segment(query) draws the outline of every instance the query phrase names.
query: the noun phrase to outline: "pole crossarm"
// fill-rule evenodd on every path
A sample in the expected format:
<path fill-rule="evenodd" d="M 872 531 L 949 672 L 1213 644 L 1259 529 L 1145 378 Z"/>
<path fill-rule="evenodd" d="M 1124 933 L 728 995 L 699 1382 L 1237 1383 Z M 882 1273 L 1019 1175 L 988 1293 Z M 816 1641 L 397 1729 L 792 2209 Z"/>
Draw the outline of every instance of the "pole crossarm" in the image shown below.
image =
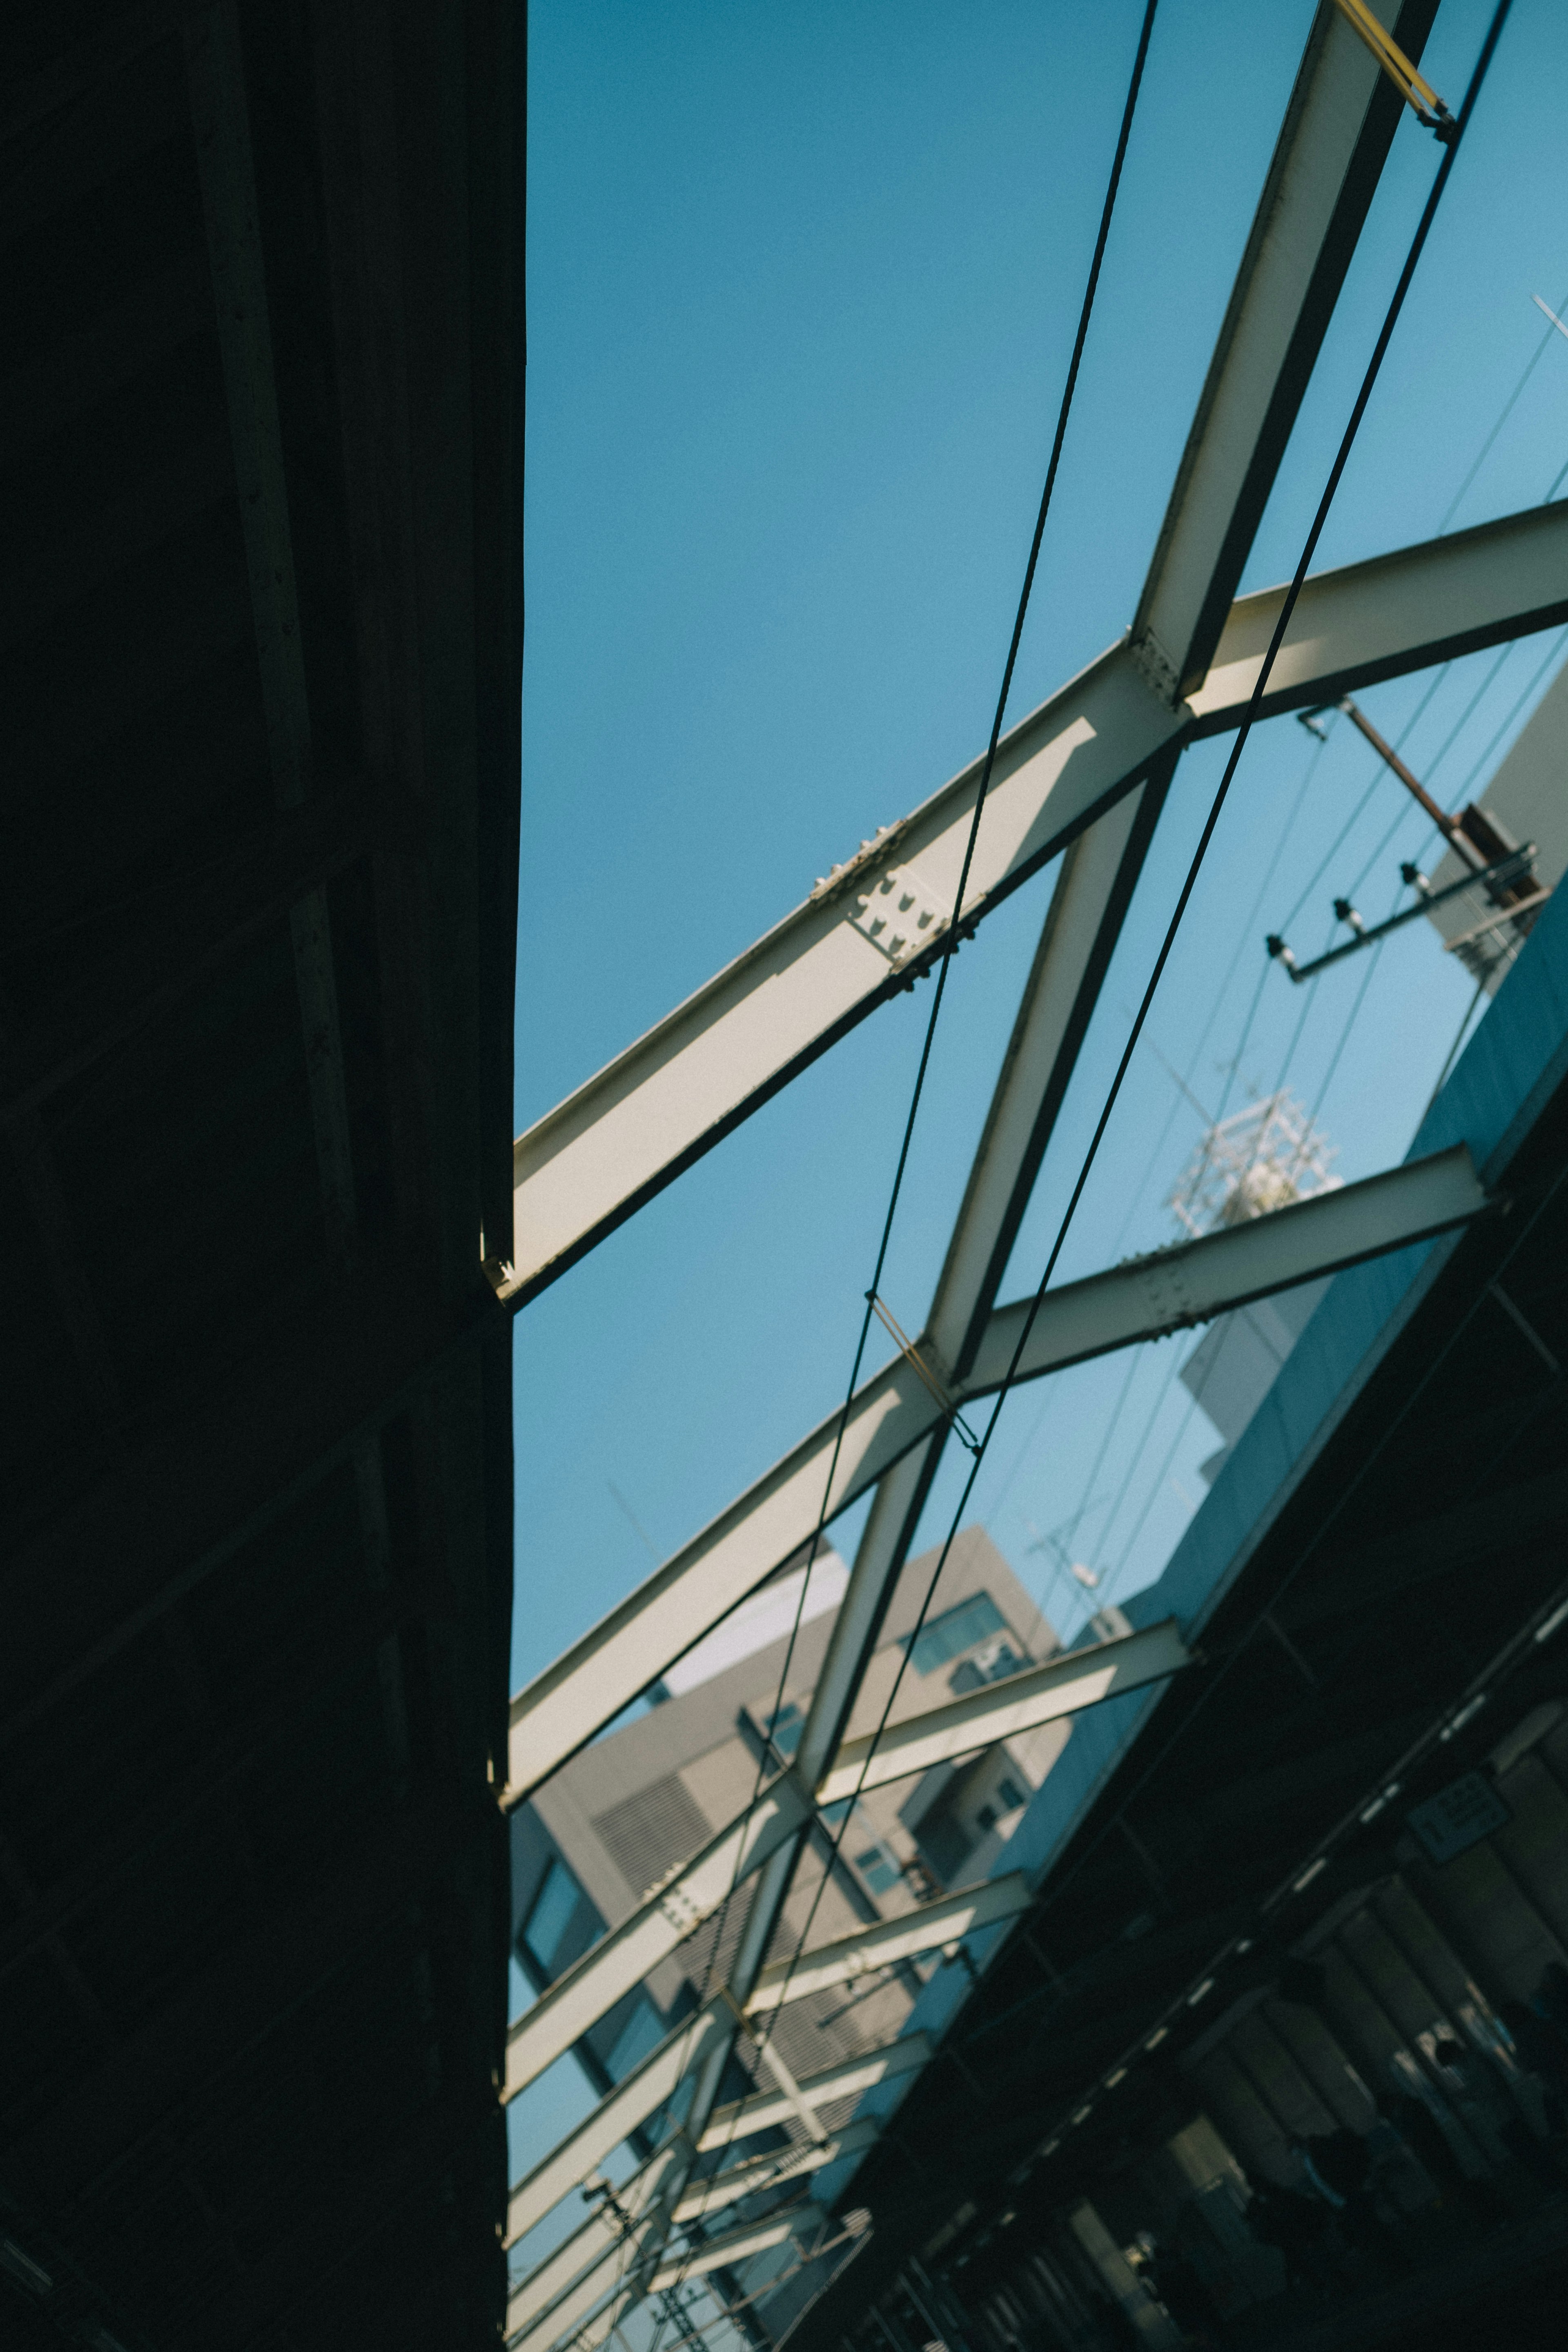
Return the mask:
<path fill-rule="evenodd" d="M 819 1802 L 829 1803 L 926 1771 L 1178 1672 L 1194 1662 L 1173 1619 L 1052 1659 L 902 1721 L 889 1722 L 878 1739 L 868 1734 L 847 1742 L 817 1790 Z"/>
<path fill-rule="evenodd" d="M 1016 1377 L 1028 1381 L 1106 1352 L 1189 1328 L 1249 1301 L 1412 1243 L 1479 1214 L 1487 1200 L 1462 1146 L 1046 1293 Z M 510 1798 L 521 1798 L 617 1714 L 813 1535 L 838 1416 L 825 1423 L 512 1703 Z M 941 1409 L 901 1356 L 868 1381 L 852 1402 L 831 1509 L 841 1510 L 943 1424 Z M 1024 1300 L 992 1311 L 966 1380 L 947 1383 L 959 1401 L 982 1397 L 1001 1384 L 1030 1306 Z"/>
<path fill-rule="evenodd" d="M 761 1973 L 746 2003 L 748 2016 L 759 2014 L 837 1984 L 961 1940 L 972 1932 L 1019 1915 L 1031 1900 L 1025 1874 L 1015 1871 L 974 1887 L 964 1889 L 896 1918 L 885 1919 L 804 1954 L 798 1960 L 773 1962 Z"/>
<path fill-rule="evenodd" d="M 824 2105 L 922 2067 L 931 2056 L 932 2045 L 928 2035 L 918 2031 L 883 2047 L 840 2063 L 800 2082 L 797 2089 L 813 2105 Z M 790 2120 L 795 2112 L 793 2102 L 782 2094 L 765 2092 L 716 2109 L 698 2145 L 702 2152 Z"/>

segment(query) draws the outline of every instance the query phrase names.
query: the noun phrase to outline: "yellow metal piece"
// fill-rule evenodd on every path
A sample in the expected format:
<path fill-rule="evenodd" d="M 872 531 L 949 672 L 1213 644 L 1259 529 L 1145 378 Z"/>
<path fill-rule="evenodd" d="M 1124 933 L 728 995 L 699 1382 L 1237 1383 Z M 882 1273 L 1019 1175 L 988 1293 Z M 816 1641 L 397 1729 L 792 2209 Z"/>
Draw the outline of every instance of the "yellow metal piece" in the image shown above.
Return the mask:
<path fill-rule="evenodd" d="M 1458 126 L 1436 91 L 1415 68 L 1366 4 L 1366 0 L 1333 0 L 1342 16 L 1366 45 L 1382 68 L 1416 114 L 1419 121 L 1446 142 L 1457 137 Z"/>
<path fill-rule="evenodd" d="M 931 1369 L 879 1296 L 874 1292 L 868 1295 L 871 1307 L 943 1413 L 952 1423 L 962 1441 L 973 1452 L 977 1443 L 973 1433 Z"/>

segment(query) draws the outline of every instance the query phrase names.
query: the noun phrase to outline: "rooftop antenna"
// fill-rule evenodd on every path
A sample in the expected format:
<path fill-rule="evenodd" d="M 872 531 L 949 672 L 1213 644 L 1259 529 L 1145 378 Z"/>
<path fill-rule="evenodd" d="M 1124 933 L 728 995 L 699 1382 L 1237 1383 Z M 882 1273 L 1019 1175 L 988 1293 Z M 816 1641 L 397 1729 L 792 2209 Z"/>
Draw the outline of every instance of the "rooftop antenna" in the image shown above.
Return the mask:
<path fill-rule="evenodd" d="M 1195 1236 L 1240 1224 L 1296 1201 L 1338 1188 L 1342 1181 L 1331 1171 L 1337 1152 L 1292 1094 L 1281 1089 L 1214 1124 L 1201 1139 L 1167 1202 L 1189 1234 Z"/>

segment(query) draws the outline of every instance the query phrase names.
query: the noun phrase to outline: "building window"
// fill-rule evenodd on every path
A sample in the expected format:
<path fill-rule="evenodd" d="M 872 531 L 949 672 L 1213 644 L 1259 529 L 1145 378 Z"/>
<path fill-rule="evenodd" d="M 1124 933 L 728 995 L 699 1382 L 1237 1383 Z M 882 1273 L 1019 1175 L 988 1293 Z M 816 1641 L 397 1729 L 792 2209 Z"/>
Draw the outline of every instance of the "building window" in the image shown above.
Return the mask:
<path fill-rule="evenodd" d="M 523 1927 L 522 1937 L 533 1960 L 547 1979 L 558 1974 L 560 1957 L 567 1941 L 582 1895 L 572 1872 L 557 1858 L 551 1859 Z"/>
<path fill-rule="evenodd" d="M 979 1807 L 976 1818 L 977 1826 L 982 1834 L 988 1833 L 994 1826 L 999 1816 L 996 1809 L 994 1805 L 987 1803 Z"/>
<path fill-rule="evenodd" d="M 662 2039 L 665 2029 L 657 2011 L 645 1994 L 639 1994 L 633 2011 L 618 2034 L 605 2062 L 607 2071 L 613 2082 L 622 2081 Z"/>
<path fill-rule="evenodd" d="M 1001 1781 L 997 1793 L 1003 1812 L 1009 1812 L 1024 1807 L 1026 1802 L 1026 1796 L 1011 1778 L 1005 1778 Z"/>
<path fill-rule="evenodd" d="M 798 1748 L 804 1729 L 804 1716 L 799 1706 L 793 1703 L 785 1703 L 768 1719 L 767 1735 L 779 1753 L 786 1759 L 793 1758 Z"/>
<path fill-rule="evenodd" d="M 880 1895 L 898 1883 L 902 1874 L 900 1868 L 885 1848 L 879 1845 L 868 1849 L 855 1857 L 855 1866 L 872 1893 Z"/>
<path fill-rule="evenodd" d="M 900 1640 L 917 1672 L 926 1676 L 991 1635 L 1006 1631 L 1005 1622 L 988 1593 L 976 1593 L 927 1623 L 917 1635 Z"/>
<path fill-rule="evenodd" d="M 961 1695 L 1020 1672 L 1026 1662 L 1019 1656 L 1008 1639 L 1004 1635 L 991 1639 L 973 1655 L 961 1660 L 950 1676 L 950 1687 L 955 1695 Z"/>

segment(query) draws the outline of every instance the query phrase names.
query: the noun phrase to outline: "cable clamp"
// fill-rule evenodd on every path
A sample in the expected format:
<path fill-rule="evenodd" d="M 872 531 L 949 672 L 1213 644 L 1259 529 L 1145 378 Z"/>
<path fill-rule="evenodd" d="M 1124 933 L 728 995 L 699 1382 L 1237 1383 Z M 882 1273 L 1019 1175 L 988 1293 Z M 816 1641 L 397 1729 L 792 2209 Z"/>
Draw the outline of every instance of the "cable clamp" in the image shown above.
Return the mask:
<path fill-rule="evenodd" d="M 1426 81 L 1363 0 L 1333 0 L 1341 15 L 1371 52 L 1378 65 L 1425 128 L 1431 130 L 1440 142 L 1449 146 L 1458 142 L 1460 125 L 1429 83 Z"/>
<path fill-rule="evenodd" d="M 876 1292 L 867 1292 L 868 1303 L 939 1407 L 960 1440 L 973 1454 L 979 1454 L 979 1440 L 935 1373 Z"/>

